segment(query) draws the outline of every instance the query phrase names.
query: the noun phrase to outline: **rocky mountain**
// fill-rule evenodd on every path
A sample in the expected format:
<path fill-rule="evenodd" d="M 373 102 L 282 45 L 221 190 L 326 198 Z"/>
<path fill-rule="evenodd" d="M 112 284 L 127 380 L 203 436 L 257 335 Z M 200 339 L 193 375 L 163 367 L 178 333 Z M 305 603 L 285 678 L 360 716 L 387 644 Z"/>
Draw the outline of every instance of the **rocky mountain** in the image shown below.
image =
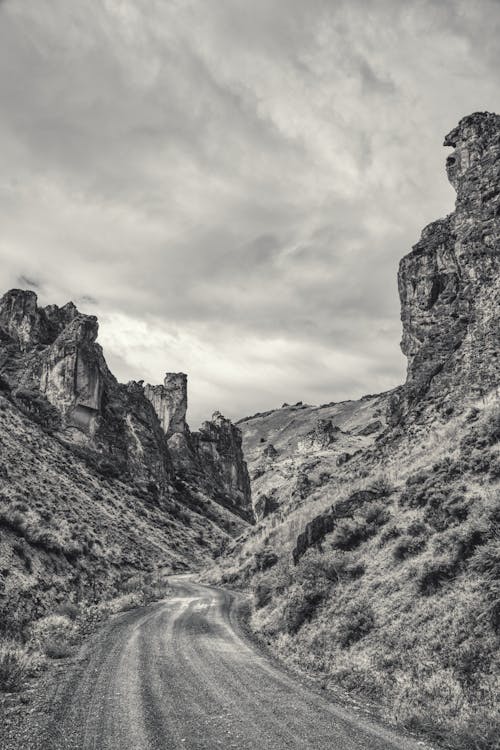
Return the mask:
<path fill-rule="evenodd" d="M 212 579 L 251 588 L 255 597 L 251 626 L 290 666 L 318 677 L 323 685 L 376 699 L 388 719 L 432 735 L 448 748 L 497 748 L 500 725 L 497 696 L 500 683 L 500 549 L 497 542 L 500 523 L 500 337 L 499 316 L 500 224 L 500 116 L 488 112 L 467 116 L 446 136 L 444 145 L 455 149 L 445 162 L 448 176 L 457 193 L 455 211 L 425 228 L 419 241 L 400 263 L 398 278 L 403 329 L 402 348 L 408 359 L 407 382 L 392 391 L 350 402 L 313 407 L 300 403 L 240 420 L 244 451 L 249 464 L 257 524 L 235 540 L 212 574 Z"/>
<path fill-rule="evenodd" d="M 163 385 L 153 386 L 133 381 L 121 385 L 109 370 L 97 339 L 98 323 L 94 316 L 80 314 L 74 305 L 38 307 L 36 293 L 13 289 L 0 299 L 0 439 L 2 447 L 0 474 L 0 608 L 4 614 L 14 611 L 40 614 L 37 608 L 71 592 L 71 582 L 76 576 L 84 588 L 105 592 L 120 576 L 158 563 L 178 569 L 194 567 L 252 521 L 249 479 L 238 429 L 218 413 L 197 432 L 191 433 L 186 423 L 187 377 L 181 373 L 167 374 Z M 38 587 L 45 592 L 48 580 L 50 595 L 36 596 Z"/>

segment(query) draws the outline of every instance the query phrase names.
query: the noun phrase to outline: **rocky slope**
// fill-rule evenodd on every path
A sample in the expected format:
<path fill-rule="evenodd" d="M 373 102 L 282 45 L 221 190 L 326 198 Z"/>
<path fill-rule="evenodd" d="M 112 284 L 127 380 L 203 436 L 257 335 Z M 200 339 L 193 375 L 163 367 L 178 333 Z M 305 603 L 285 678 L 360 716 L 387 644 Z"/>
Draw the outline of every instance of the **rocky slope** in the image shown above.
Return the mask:
<path fill-rule="evenodd" d="M 185 374 L 168 374 L 162 386 L 144 386 L 142 382 L 119 383 L 108 368 L 97 339 L 98 325 L 96 317 L 80 314 L 74 305 L 39 307 L 34 291 L 10 290 L 0 301 L 0 440 L 2 447 L 0 473 L 0 610 L 6 623 L 15 611 L 25 619 L 40 614 L 40 609 L 63 597 L 76 596 L 75 581 L 87 595 L 91 585 L 92 596 L 106 593 L 123 575 L 158 564 L 184 569 L 197 566 L 230 536 L 240 533 L 251 518 L 249 481 L 238 429 L 218 414 L 197 433 L 190 433 L 185 420 L 187 401 Z"/>
<path fill-rule="evenodd" d="M 360 400 L 311 406 L 300 403 L 293 405 L 284 404 L 280 409 L 246 418 L 238 423 L 243 435 L 243 448 L 250 472 L 254 510 L 257 521 L 272 513 L 276 519 L 288 517 L 294 508 L 311 506 L 311 499 L 322 497 L 333 476 L 338 475 L 357 462 L 363 454 L 378 442 L 387 426 L 386 416 L 393 392 L 365 397 Z"/>
<path fill-rule="evenodd" d="M 463 119 L 444 141 L 454 149 L 445 166 L 457 194 L 455 212 L 423 229 L 421 239 L 401 262 L 398 277 L 403 328 L 402 350 L 408 357 L 407 383 L 391 392 L 353 402 L 314 407 L 298 404 L 242 420 L 243 444 L 249 465 L 258 524 L 235 541 L 213 575 L 214 579 L 252 587 L 254 594 L 253 628 L 287 662 L 346 690 L 376 699 L 390 719 L 433 735 L 444 747 L 487 750 L 499 747 L 500 717 L 497 697 L 500 686 L 500 551 L 498 540 L 500 521 L 499 277 L 500 253 L 500 116 L 478 112 Z"/>

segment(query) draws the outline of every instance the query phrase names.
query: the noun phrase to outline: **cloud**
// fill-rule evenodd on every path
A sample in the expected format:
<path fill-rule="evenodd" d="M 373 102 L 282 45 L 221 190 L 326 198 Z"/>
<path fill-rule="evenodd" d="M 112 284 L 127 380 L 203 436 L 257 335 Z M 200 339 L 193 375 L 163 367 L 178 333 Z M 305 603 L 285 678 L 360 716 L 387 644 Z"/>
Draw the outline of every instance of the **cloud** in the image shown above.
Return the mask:
<path fill-rule="evenodd" d="M 0 5 L 0 139 L 1 287 L 36 286 L 42 303 L 76 301 L 84 311 L 99 314 L 105 352 L 120 378 L 160 379 L 165 369 L 190 372 L 192 424 L 219 408 L 234 417 L 292 400 L 328 401 L 391 387 L 403 379 L 405 363 L 399 349 L 400 328 L 396 278 L 398 260 L 415 243 L 424 224 L 451 211 L 454 198 L 443 169 L 442 137 L 467 112 L 495 108 L 498 90 L 498 18 L 493 0 L 432 2 L 292 0 L 217 0 L 83 0 L 77 4 L 59 0 L 9 0 Z"/>

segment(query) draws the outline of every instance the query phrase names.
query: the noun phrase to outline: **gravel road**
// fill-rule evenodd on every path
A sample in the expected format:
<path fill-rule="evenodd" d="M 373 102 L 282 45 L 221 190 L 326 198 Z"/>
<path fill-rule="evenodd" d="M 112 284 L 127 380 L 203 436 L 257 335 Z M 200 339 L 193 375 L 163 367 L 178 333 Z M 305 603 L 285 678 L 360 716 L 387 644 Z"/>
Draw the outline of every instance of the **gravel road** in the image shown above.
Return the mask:
<path fill-rule="evenodd" d="M 106 626 L 87 648 L 88 653 L 62 673 L 51 694 L 46 696 L 45 714 L 48 718 L 29 741 L 23 734 L 22 747 L 49 750 L 170 750 L 185 749 L 292 750 L 421 750 L 423 745 L 374 724 L 345 708 L 335 705 L 320 693 L 310 690 L 266 657 L 242 633 L 232 614 L 232 595 L 225 591 L 200 585 L 184 579 L 176 579 L 172 597 L 149 607 L 125 613 Z"/>

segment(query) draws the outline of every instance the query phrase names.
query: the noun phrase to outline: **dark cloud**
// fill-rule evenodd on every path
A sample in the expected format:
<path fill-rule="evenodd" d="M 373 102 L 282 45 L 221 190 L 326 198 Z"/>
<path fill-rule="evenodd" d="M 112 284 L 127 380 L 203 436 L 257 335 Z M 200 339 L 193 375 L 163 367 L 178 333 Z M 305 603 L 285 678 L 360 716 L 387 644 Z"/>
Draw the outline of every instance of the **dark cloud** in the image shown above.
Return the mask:
<path fill-rule="evenodd" d="M 292 0 L 219 0 L 215 3 L 144 0 L 36 0 L 0 3 L 0 140 L 1 286 L 36 286 L 42 303 L 75 301 L 87 312 L 100 314 L 102 340 L 111 364 L 121 378 L 161 379 L 164 369 L 190 372 L 193 423 L 217 407 L 236 417 L 291 400 L 330 401 L 388 388 L 402 380 L 405 364 L 399 350 L 400 327 L 396 280 L 398 259 L 412 247 L 425 223 L 452 210 L 453 192 L 445 179 L 441 138 L 467 112 L 495 108 L 498 94 L 499 19 L 495 0 L 403 3 L 396 0 L 360 1 Z"/>

